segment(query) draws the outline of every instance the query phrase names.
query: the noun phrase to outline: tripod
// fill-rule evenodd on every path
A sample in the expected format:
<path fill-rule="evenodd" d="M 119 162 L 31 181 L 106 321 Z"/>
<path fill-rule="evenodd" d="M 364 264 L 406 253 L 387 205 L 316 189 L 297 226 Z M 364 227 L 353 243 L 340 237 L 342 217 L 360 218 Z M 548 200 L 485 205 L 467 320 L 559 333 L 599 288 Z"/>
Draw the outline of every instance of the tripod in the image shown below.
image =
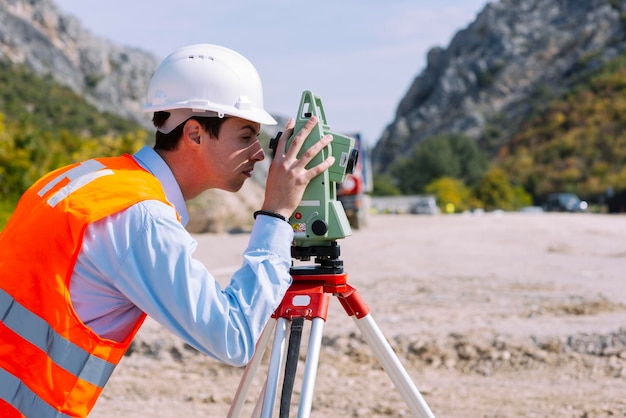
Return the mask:
<path fill-rule="evenodd" d="M 354 321 L 415 417 L 430 418 L 434 416 L 391 347 L 369 313 L 369 308 L 360 296 L 357 290 L 347 283 L 347 274 L 343 272 L 343 263 L 339 258 L 339 248 L 334 242 L 331 247 L 294 247 L 291 254 L 301 260 L 308 260 L 312 254 L 316 255 L 316 265 L 291 267 L 293 282 L 259 339 L 255 354 L 245 370 L 227 417 L 239 417 L 253 378 L 260 365 L 265 350 L 269 344 L 272 332 L 274 336 L 266 381 L 253 412 L 253 417 L 271 418 L 274 411 L 280 376 L 284 372 L 279 413 L 280 418 L 288 418 L 304 321 L 311 320 L 311 326 L 298 412 L 298 418 L 308 418 L 310 414 L 322 338 L 322 329 L 327 317 L 330 294 L 336 296 L 346 312 Z M 286 353 L 287 332 L 289 328 L 290 332 Z"/>

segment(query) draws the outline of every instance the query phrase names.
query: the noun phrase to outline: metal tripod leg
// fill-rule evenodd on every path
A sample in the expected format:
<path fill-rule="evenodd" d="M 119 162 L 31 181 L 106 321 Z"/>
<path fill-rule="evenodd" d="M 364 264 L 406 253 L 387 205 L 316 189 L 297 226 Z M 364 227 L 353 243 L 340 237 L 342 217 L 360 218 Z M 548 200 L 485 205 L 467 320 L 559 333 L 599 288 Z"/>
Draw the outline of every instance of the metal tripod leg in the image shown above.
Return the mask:
<path fill-rule="evenodd" d="M 227 417 L 232 418 L 239 417 L 250 387 L 272 335 L 272 331 L 275 330 L 270 360 L 268 368 L 268 374 L 262 392 L 259 397 L 253 416 L 257 417 L 262 415 L 265 418 L 271 417 L 274 407 L 274 402 L 276 395 L 280 377 L 284 366 L 285 348 L 287 333 L 288 320 L 284 318 L 271 319 L 264 330 L 257 344 L 253 358 L 247 365 L 233 401 L 229 410 Z"/>
<path fill-rule="evenodd" d="M 355 315 L 353 318 L 356 324 L 374 353 L 383 366 L 392 381 L 401 394 L 404 400 L 411 411 L 416 417 L 425 418 L 435 418 L 433 414 L 405 369 L 400 362 L 397 356 L 374 321 L 370 314 L 358 319 Z"/>
<path fill-rule="evenodd" d="M 246 367 L 238 388 L 228 413 L 227 417 L 238 417 L 245 402 L 251 384 L 260 364 L 268 344 L 277 321 L 274 319 L 270 319 L 267 324 L 258 342 L 252 359 Z"/>
<path fill-rule="evenodd" d="M 408 374 L 390 345 L 369 313 L 369 308 L 360 296 L 357 290 L 346 283 L 345 287 L 336 294 L 346 313 L 353 318 L 357 326 L 364 336 L 368 344 L 380 362 L 405 401 L 414 416 L 421 418 L 431 418 L 435 417 Z"/>
<path fill-rule="evenodd" d="M 279 318 L 277 323 L 268 370 L 268 374 L 264 394 L 263 406 L 261 416 L 263 418 L 271 418 L 274 408 L 278 386 L 280 382 L 280 376 L 284 368 L 285 359 L 286 355 L 285 351 L 285 347 L 287 339 L 287 332 L 289 321 L 284 318 Z"/>
<path fill-rule="evenodd" d="M 298 418 L 305 418 L 309 417 L 312 406 L 313 395 L 318 365 L 322 339 L 322 333 L 325 320 L 321 318 L 313 318 L 311 328 L 308 347 L 303 380 L 298 414 Z"/>

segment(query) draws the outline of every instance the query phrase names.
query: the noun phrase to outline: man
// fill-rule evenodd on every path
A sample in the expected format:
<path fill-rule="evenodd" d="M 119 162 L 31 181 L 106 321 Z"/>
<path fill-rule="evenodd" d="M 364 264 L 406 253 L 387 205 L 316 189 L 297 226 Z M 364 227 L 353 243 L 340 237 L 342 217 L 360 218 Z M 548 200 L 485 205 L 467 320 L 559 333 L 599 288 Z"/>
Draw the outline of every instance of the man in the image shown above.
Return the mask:
<path fill-rule="evenodd" d="M 329 134 L 298 158 L 297 153 L 317 120 L 311 117 L 285 152 L 277 152 L 270 167 L 263 206 L 258 210 L 242 266 L 223 290 L 202 264 L 192 257 L 197 244 L 184 228 L 188 216 L 184 202 L 213 187 L 236 192 L 250 176 L 256 163 L 265 157 L 257 138 L 261 124 L 277 123 L 264 109 L 261 83 L 255 68 L 244 57 L 224 47 L 202 44 L 183 48 L 169 55 L 157 69 L 151 81 L 144 111 L 154 112 L 153 121 L 157 130 L 154 150 L 146 146 L 134 155 L 90 160 L 57 170 L 43 177 L 25 193 L 0 238 L 0 417 L 23 416 L 31 417 L 86 416 L 145 318 L 148 314 L 197 349 L 224 362 L 241 366 L 251 359 L 259 335 L 290 284 L 290 246 L 294 232 L 286 220 L 296 208 L 309 181 L 332 165 L 333 157 L 308 170 L 305 165 L 333 139 Z M 289 121 L 276 149 L 285 150 L 286 140 L 293 134 L 294 120 Z M 219 247 L 208 250 L 219 257 Z"/>

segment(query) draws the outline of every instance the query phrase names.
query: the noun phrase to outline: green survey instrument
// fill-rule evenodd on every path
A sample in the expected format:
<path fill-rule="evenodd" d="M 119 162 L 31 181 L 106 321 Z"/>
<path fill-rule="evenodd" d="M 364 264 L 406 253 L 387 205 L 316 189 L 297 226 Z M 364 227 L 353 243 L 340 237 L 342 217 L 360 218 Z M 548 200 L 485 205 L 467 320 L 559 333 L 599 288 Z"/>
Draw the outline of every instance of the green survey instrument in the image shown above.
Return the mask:
<path fill-rule="evenodd" d="M 303 248 L 312 247 L 331 247 L 336 240 L 352 234 L 348 219 L 341 202 L 337 200 L 337 184 L 344 181 L 347 174 L 351 174 L 356 164 L 358 156 L 355 139 L 350 137 L 332 132 L 328 124 L 321 99 L 310 91 L 303 91 L 293 133 L 296 134 L 312 116 L 317 116 L 318 122 L 306 139 L 300 151 L 299 156 L 324 136 L 330 133 L 333 137 L 333 141 L 326 147 L 308 164 L 307 168 L 316 166 L 331 155 L 336 159 L 333 165 L 310 181 L 299 205 L 289 219 L 295 233 L 295 247 Z M 286 150 L 291 144 L 293 136 L 287 141 Z"/>
<path fill-rule="evenodd" d="M 292 263 L 290 274 L 293 281 L 259 339 L 253 357 L 246 368 L 227 417 L 238 418 L 245 404 L 245 399 L 268 346 L 272 346 L 267 376 L 252 415 L 256 417 L 271 418 L 278 408 L 280 418 L 289 417 L 297 375 L 297 366 L 304 355 L 304 370 L 297 417 L 309 417 L 312 407 L 314 388 L 323 337 L 323 328 L 327 318 L 330 295 L 336 296 L 345 311 L 354 321 L 405 401 L 413 416 L 421 418 L 435 418 L 391 346 L 370 315 L 369 308 L 356 289 L 348 283 L 348 275 L 344 271 L 337 240 L 351 234 L 350 226 L 341 202 L 337 200 L 336 188 L 354 168 L 358 157 L 354 139 L 331 132 L 327 123 L 321 100 L 309 91 L 304 91 L 294 129 L 296 135 L 313 115 L 319 120 L 303 143 L 300 155 L 329 133 L 334 139 L 308 165 L 313 167 L 332 155 L 336 160 L 329 169 L 317 176 L 308 184 L 301 202 L 290 218 L 295 234 L 294 244 L 291 248 L 292 259 L 307 261 L 314 257 L 314 263 Z M 306 355 L 300 352 L 305 320 L 311 321 Z M 276 153 L 280 132 L 270 143 L 270 148 Z M 294 137 L 288 139 L 286 146 L 287 152 Z M 275 407 L 279 397 L 281 405 Z"/>

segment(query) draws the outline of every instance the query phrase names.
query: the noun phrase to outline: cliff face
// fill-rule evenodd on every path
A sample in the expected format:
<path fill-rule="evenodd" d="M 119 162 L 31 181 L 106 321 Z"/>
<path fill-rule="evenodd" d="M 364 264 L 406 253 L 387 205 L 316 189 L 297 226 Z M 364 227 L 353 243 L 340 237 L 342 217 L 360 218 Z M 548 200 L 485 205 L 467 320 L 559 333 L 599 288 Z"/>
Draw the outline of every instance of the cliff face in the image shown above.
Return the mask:
<path fill-rule="evenodd" d="M 375 171 L 386 171 L 399 157 L 408 153 L 414 145 L 430 136 L 451 133 L 461 133 L 476 139 L 487 151 L 494 152 L 502 145 L 508 142 L 524 120 L 573 86 L 577 82 L 601 67 L 606 61 L 624 52 L 626 45 L 624 28 L 626 4 L 623 0 L 502 0 L 489 4 L 467 28 L 457 33 L 447 48 L 432 48 L 428 54 L 426 67 L 416 78 L 405 96 L 398 105 L 394 121 L 387 127 L 373 152 Z"/>
<path fill-rule="evenodd" d="M 25 66 L 43 76 L 50 76 L 56 81 L 71 88 L 102 110 L 110 111 L 149 126 L 149 117 L 140 113 L 150 78 L 159 61 L 154 55 L 137 49 L 116 45 L 109 41 L 95 36 L 81 26 L 78 20 L 70 16 L 63 15 L 51 0 L 0 0 L 0 58 Z"/>

